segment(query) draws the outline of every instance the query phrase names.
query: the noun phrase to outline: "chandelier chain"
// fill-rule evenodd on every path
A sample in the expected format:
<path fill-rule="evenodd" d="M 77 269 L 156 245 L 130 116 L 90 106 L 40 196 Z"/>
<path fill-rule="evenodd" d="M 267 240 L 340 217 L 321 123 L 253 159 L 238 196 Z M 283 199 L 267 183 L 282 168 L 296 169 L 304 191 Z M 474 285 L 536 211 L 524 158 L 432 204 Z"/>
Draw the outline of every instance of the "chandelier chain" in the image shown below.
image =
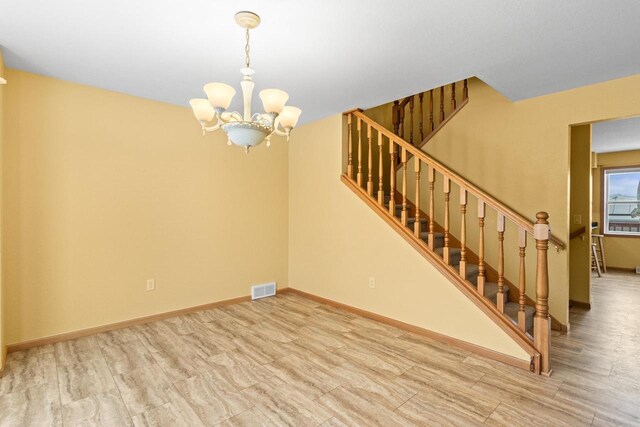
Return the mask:
<path fill-rule="evenodd" d="M 250 68 L 250 46 L 249 42 L 250 42 L 249 30 L 247 27 L 246 32 L 246 39 L 245 52 L 246 56 L 245 61 L 247 69 L 248 68 Z"/>

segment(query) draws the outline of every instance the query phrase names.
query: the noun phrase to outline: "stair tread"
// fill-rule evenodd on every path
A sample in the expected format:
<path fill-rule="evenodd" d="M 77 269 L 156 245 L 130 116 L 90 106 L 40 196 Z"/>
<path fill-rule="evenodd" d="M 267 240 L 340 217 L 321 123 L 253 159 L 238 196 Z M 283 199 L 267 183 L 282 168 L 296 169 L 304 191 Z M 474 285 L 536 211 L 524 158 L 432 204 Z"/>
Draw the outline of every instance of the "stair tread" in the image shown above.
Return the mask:
<path fill-rule="evenodd" d="M 519 303 L 507 302 L 504 307 L 504 313 L 516 326 L 518 322 Z M 525 329 L 528 334 L 533 334 L 533 321 L 535 313 L 535 308 L 531 306 L 525 305 Z"/>
<path fill-rule="evenodd" d="M 519 309 L 519 304 L 514 302 L 505 302 L 504 313 L 514 320 L 517 320 Z M 529 305 L 525 305 L 525 317 L 532 317 L 535 313 L 535 308 Z"/>
<path fill-rule="evenodd" d="M 468 276 L 470 273 L 475 275 L 476 274 L 479 272 L 479 266 L 476 264 L 467 264 L 466 267 L 466 271 Z"/>
<path fill-rule="evenodd" d="M 461 253 L 461 249 L 459 248 L 451 247 L 450 249 L 449 247 L 449 252 L 450 256 L 452 255 L 456 255 Z M 435 252 L 439 254 L 441 256 L 443 256 L 444 248 L 445 247 L 437 247 L 439 248 L 435 248 Z"/>
<path fill-rule="evenodd" d="M 429 232 L 425 231 L 424 231 L 420 233 L 421 240 L 422 239 L 426 241 L 428 238 Z M 445 237 L 444 236 L 444 233 L 438 232 L 434 232 L 434 236 L 436 239 Z"/>
<path fill-rule="evenodd" d="M 498 289 L 498 284 L 493 282 L 485 282 L 484 289 L 484 296 L 496 303 L 497 299 Z M 503 292 L 505 296 L 505 300 L 508 293 L 508 288 L 509 287 L 505 286 L 503 288 Z"/>
<path fill-rule="evenodd" d="M 428 220 L 427 218 L 420 217 L 419 219 L 420 223 L 425 224 L 429 221 Z M 411 223 L 415 223 L 415 217 L 410 217 L 406 220 Z"/>

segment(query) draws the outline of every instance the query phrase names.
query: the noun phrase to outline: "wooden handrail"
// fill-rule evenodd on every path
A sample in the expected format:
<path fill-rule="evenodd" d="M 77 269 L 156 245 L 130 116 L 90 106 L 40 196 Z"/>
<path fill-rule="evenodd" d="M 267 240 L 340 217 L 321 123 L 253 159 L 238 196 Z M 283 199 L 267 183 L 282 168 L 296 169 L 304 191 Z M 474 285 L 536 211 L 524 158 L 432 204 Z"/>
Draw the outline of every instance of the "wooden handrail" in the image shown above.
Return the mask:
<path fill-rule="evenodd" d="M 413 97 L 414 96 L 409 96 L 400 101 L 399 106 L 400 108 L 404 108 L 410 101 Z"/>
<path fill-rule="evenodd" d="M 573 240 L 573 239 L 581 236 L 585 234 L 586 232 L 586 226 L 585 228 L 584 226 L 579 229 L 571 233 L 570 236 L 569 240 Z"/>
<path fill-rule="evenodd" d="M 442 174 L 498 212 L 502 214 L 517 226 L 523 228 L 529 233 L 533 233 L 534 227 L 534 223 L 521 215 L 480 188 L 470 182 L 444 165 L 417 148 L 402 138 L 387 129 L 370 118 L 360 111 L 353 111 L 352 114 L 361 120 L 394 143 L 398 145 L 411 154 L 426 163 L 436 171 Z M 550 234 L 550 241 L 556 246 L 558 250 L 566 250 L 566 244 L 556 236 Z"/>

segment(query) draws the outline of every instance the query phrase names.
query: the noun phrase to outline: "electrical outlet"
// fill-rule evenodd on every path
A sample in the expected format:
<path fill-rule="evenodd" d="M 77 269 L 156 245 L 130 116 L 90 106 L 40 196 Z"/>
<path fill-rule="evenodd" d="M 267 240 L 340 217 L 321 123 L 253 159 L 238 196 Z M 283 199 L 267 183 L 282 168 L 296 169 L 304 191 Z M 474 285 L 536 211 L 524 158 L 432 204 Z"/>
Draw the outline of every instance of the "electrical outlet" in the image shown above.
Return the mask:
<path fill-rule="evenodd" d="M 148 279 L 146 285 L 146 289 L 147 291 L 151 291 L 155 290 L 155 279 Z"/>
<path fill-rule="evenodd" d="M 370 277 L 369 280 L 369 288 L 374 289 L 376 286 L 375 279 L 374 277 Z"/>
<path fill-rule="evenodd" d="M 583 224 L 582 223 L 582 216 L 580 215 L 575 215 L 573 216 L 574 222 L 574 224 L 579 225 Z"/>

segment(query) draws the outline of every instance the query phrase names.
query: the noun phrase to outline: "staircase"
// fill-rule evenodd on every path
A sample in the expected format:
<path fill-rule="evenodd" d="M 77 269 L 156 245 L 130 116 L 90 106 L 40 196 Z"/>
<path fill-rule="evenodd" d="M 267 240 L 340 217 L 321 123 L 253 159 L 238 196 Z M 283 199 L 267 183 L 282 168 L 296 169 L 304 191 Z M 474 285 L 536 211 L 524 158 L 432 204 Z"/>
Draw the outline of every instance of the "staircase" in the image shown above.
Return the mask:
<path fill-rule="evenodd" d="M 447 278 L 531 356 L 530 370 L 539 374 L 550 375 L 549 352 L 550 318 L 548 308 L 548 282 L 547 253 L 550 241 L 560 249 L 564 249 L 564 244 L 549 232 L 546 212 L 538 212 L 535 222 L 528 220 L 395 133 L 368 117 L 360 110 L 346 112 L 347 158 L 346 171 L 340 178 L 352 190 Z M 534 237 L 536 250 L 535 302 L 527 296 L 526 250 L 528 236 Z M 486 245 L 485 235 L 488 231 L 484 223 L 489 213 L 496 222 L 497 248 L 491 253 L 485 251 L 492 245 Z M 478 239 L 472 243 L 466 239 L 469 234 L 467 207 L 471 202 L 477 206 L 474 232 Z M 518 236 L 514 256 L 505 258 L 505 232 Z M 517 270 L 516 285 L 505 276 L 505 262 L 515 261 L 510 270 Z M 452 191 L 457 195 L 456 229 L 452 229 Z M 487 263 L 488 254 L 498 264 L 495 269 Z M 420 193 L 423 186 L 428 188 L 427 197 Z M 466 89 L 463 103 L 468 101 Z"/>

